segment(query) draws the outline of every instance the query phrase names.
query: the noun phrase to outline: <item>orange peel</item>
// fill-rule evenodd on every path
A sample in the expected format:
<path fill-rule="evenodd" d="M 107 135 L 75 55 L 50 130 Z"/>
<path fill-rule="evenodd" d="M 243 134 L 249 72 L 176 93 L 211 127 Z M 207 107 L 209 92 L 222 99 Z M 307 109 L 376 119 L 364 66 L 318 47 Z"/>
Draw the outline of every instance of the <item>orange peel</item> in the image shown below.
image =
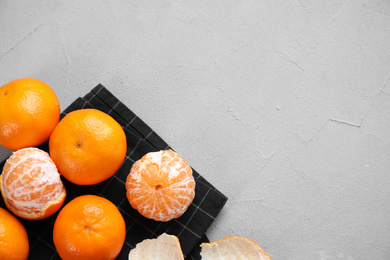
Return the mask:
<path fill-rule="evenodd" d="M 164 233 L 154 239 L 146 239 L 136 245 L 136 247 L 131 250 L 129 254 L 129 260 L 140 260 L 144 259 L 165 260 L 185 260 L 180 246 L 179 239 L 175 236 Z"/>
<path fill-rule="evenodd" d="M 271 260 L 267 253 L 256 243 L 252 240 L 248 238 L 236 236 L 232 236 L 223 238 L 213 242 L 209 243 L 201 243 L 201 256 L 203 260 L 231 260 L 235 259 L 246 260 Z"/>

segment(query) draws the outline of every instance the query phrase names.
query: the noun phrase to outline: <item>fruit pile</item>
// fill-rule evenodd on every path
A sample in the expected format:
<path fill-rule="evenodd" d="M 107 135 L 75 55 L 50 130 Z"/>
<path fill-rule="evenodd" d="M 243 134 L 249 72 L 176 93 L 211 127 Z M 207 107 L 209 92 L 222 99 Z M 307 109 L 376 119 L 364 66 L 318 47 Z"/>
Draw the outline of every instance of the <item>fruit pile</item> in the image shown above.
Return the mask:
<path fill-rule="evenodd" d="M 37 79 L 25 78 L 12 81 L 0 88 L 0 145 L 15 151 L 6 162 L 0 177 L 0 190 L 6 206 L 16 217 L 4 209 L 0 208 L 0 259 L 27 259 L 29 248 L 28 238 L 25 229 L 17 217 L 34 221 L 47 218 L 58 211 L 53 230 L 53 239 L 56 250 L 62 259 L 115 259 L 121 250 L 126 236 L 126 225 L 121 213 L 113 203 L 102 197 L 94 195 L 84 195 L 77 197 L 64 205 L 67 190 L 60 176 L 76 185 L 95 185 L 112 177 L 121 166 L 126 156 L 127 144 L 126 136 L 120 124 L 108 114 L 96 109 L 82 109 L 71 112 L 60 120 L 60 106 L 56 93 L 45 83 Z M 182 216 L 194 199 L 195 193 L 195 183 L 191 168 L 181 156 L 170 150 L 165 150 L 146 154 L 133 164 L 126 181 L 126 195 L 130 205 L 146 218 L 165 222 Z M 171 258 L 163 246 L 160 251 L 153 240 L 143 242 L 129 253 L 129 259 L 139 259 L 139 251 L 145 256 L 152 250 L 156 256 L 145 257 L 147 259 L 183 259 L 180 248 L 173 244 L 180 252 L 181 258 Z M 202 258 L 207 259 L 230 259 L 216 257 L 228 247 L 243 246 L 239 239 L 229 239 L 202 245 Z M 269 259 L 266 253 L 253 242 L 245 252 L 253 252 L 260 257 L 247 259 Z M 47 141 L 49 146 L 49 154 L 36 147 Z M 168 235 L 157 239 L 164 239 L 169 242 L 172 237 Z M 246 259 L 244 253 L 240 259 Z"/>

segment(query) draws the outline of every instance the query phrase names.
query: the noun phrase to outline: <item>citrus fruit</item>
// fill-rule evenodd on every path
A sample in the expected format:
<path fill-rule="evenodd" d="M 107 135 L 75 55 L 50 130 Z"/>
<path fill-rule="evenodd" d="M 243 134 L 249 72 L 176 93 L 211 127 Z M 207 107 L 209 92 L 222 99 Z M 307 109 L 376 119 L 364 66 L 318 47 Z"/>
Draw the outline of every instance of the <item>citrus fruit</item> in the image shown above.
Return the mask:
<path fill-rule="evenodd" d="M 63 260 L 70 259 L 75 260 L 80 259 L 87 260 L 91 259 L 95 260 L 102 259 L 108 260 L 115 259 L 120 252 L 124 243 L 126 234 L 126 228 L 124 220 L 121 214 L 114 204 L 105 198 L 93 195 L 84 195 L 75 198 L 64 206 L 58 215 L 53 228 L 53 240 L 58 253 Z"/>
<path fill-rule="evenodd" d="M 124 131 L 117 121 L 107 114 L 101 111 L 94 109 L 80 109 L 72 112 L 66 115 L 58 124 L 54 130 L 50 138 L 49 143 L 50 156 L 56 164 L 61 174 L 68 180 L 73 183 L 80 185 L 89 185 L 96 184 L 105 180 L 114 175 L 121 165 L 126 155 L 127 148 L 126 137 Z"/>
<path fill-rule="evenodd" d="M 134 163 L 126 180 L 127 197 L 132 207 L 145 217 L 159 221 L 168 221 L 174 218 L 178 218 L 185 212 L 195 196 L 195 182 L 192 174 L 192 170 L 188 163 L 178 154 L 169 149 L 164 151 L 152 152 L 146 154 L 139 160 Z"/>
<path fill-rule="evenodd" d="M 37 146 L 48 140 L 51 133 L 59 121 L 60 117 L 60 107 L 58 99 L 54 91 L 45 83 L 37 79 L 27 78 L 22 78 L 11 81 L 0 88 L 0 145 L 15 151 L 22 148 Z"/>
<path fill-rule="evenodd" d="M 178 238 L 175 236 L 164 233 L 154 239 L 146 239 L 139 243 L 130 251 L 128 259 L 131 260 L 141 260 L 145 259 L 162 260 L 184 260 L 184 258 L 180 245 Z"/>
<path fill-rule="evenodd" d="M 26 230 L 19 220 L 5 209 L 0 208 L 0 259 L 15 260 L 23 260 L 27 259 L 29 252 L 29 245 L 28 238 Z"/>
<path fill-rule="evenodd" d="M 234 236 L 223 238 L 214 242 L 201 244 L 201 258 L 205 260 L 231 260 L 235 259 L 250 260 L 271 260 L 267 253 L 256 243 L 250 239 L 244 237 Z"/>
<path fill-rule="evenodd" d="M 36 148 L 24 148 L 13 153 L 5 163 L 2 174 L 0 176 L 0 185 L 2 196 L 7 207 L 16 215 L 25 219 L 36 220 L 46 218 L 59 210 L 65 199 L 66 195 L 66 191 L 56 167 L 54 163 L 46 152 Z"/>

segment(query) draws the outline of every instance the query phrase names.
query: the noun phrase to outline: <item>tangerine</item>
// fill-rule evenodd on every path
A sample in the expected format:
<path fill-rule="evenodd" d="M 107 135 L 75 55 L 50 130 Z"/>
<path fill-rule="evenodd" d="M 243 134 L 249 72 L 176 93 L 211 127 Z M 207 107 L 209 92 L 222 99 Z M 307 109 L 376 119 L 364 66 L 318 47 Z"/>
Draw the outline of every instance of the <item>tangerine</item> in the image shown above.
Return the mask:
<path fill-rule="evenodd" d="M 29 252 L 29 245 L 28 238 L 26 230 L 20 221 L 14 216 L 6 210 L 0 207 L 0 259 L 15 260 L 23 260 L 27 259 Z"/>
<path fill-rule="evenodd" d="M 60 117 L 60 107 L 58 99 L 54 91 L 45 83 L 37 79 L 27 78 L 23 78 L 14 80 L 4 85 L 0 89 L 0 145 L 15 151 L 22 148 L 37 146 L 48 140 L 51 133 L 59 121 Z"/>
<path fill-rule="evenodd" d="M 101 111 L 94 109 L 81 109 L 69 113 L 58 123 L 51 136 L 49 142 L 50 155 L 57 166 L 60 172 L 66 179 L 75 184 L 82 185 L 90 185 L 99 183 L 111 177 L 120 167 L 126 155 L 127 147 L 126 136 L 123 129 L 117 121 L 107 114 Z"/>
<path fill-rule="evenodd" d="M 163 150 L 165 151 L 151 152 L 146 154 L 139 160 L 134 163 L 126 180 L 127 197 L 132 207 L 145 217 L 159 221 L 168 221 L 174 218 L 180 217 L 187 209 L 192 202 L 195 195 L 195 181 L 192 174 L 192 170 L 188 163 L 178 154 L 171 150 Z"/>
<path fill-rule="evenodd" d="M 0 187 L 3 198 L 6 205 L 14 214 L 25 219 L 36 220 L 45 218 L 55 213 L 62 205 L 66 196 L 66 191 L 56 167 L 54 163 L 46 152 L 37 148 L 24 148 L 13 153 L 5 163 L 2 174 L 0 176 Z"/>
<path fill-rule="evenodd" d="M 69 259 L 76 260 L 78 259 L 87 260 L 91 259 L 96 260 L 103 259 L 107 260 L 116 258 L 122 249 L 125 240 L 126 232 L 126 228 L 124 220 L 121 214 L 115 205 L 105 198 L 93 195 L 84 195 L 75 198 L 66 205 L 63 208 L 58 215 L 53 228 L 53 239 L 55 247 L 61 258 L 65 260 Z"/>

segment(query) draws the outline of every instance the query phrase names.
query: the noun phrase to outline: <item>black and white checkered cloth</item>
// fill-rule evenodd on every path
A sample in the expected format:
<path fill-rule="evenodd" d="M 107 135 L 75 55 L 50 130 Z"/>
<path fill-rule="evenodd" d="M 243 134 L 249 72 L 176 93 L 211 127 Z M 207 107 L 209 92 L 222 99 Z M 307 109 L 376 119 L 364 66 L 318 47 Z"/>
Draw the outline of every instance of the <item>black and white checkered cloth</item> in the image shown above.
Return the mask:
<path fill-rule="evenodd" d="M 181 217 L 167 222 L 159 222 L 145 218 L 131 207 L 126 197 L 125 182 L 133 163 L 149 152 L 161 150 L 173 149 L 163 140 L 146 124 L 102 85 L 98 85 L 88 94 L 75 100 L 61 115 L 61 117 L 74 110 L 86 108 L 95 108 L 107 113 L 119 122 L 125 131 L 127 138 L 127 155 L 121 167 L 114 176 L 99 184 L 88 186 L 75 185 L 63 179 L 67 192 L 67 196 L 64 205 L 77 196 L 88 194 L 94 194 L 107 198 L 118 207 L 126 223 L 127 233 L 125 243 L 117 259 L 128 259 L 128 253 L 138 243 L 147 238 L 154 238 L 165 232 L 177 236 L 180 241 L 182 249 L 186 259 L 200 259 L 200 243 L 209 241 L 204 234 L 208 228 L 226 203 L 227 198 L 193 169 L 194 177 L 196 181 L 195 197 L 188 209 Z M 27 230 L 30 244 L 30 250 L 29 259 L 60 259 L 55 249 L 52 237 L 52 230 L 58 212 L 45 220 L 31 221 L 20 219 Z M 0 207 L 6 208 L 4 201 L 0 197 Z M 39 148 L 48 151 L 47 142 Z M 2 170 L 4 162 L 0 166 Z"/>

